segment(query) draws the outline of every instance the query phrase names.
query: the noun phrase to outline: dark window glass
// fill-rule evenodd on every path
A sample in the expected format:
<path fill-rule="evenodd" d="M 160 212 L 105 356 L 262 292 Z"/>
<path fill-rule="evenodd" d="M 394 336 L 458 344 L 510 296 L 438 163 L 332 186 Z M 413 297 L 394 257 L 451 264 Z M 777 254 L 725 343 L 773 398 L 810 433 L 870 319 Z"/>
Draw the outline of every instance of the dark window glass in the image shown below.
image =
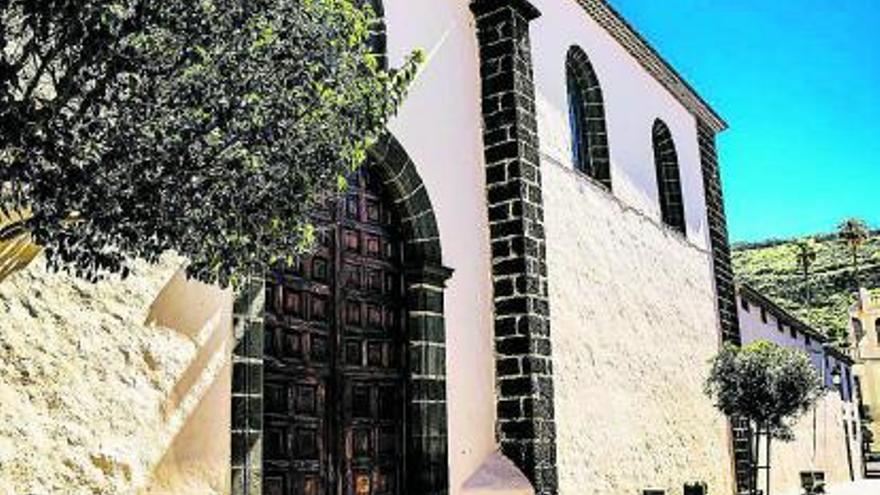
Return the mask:
<path fill-rule="evenodd" d="M 860 319 L 854 318 L 853 317 L 852 321 L 853 331 L 855 336 L 856 342 L 860 341 L 864 335 L 864 330 Z M 880 341 L 880 333 L 878 333 L 878 341 Z M 880 331 L 880 326 L 878 326 L 878 331 Z"/>
<path fill-rule="evenodd" d="M 569 49 L 566 64 L 566 72 L 569 112 L 569 119 L 572 142 L 572 160 L 575 168 L 596 180 L 611 190 L 610 162 L 602 91 L 597 77 L 588 57 L 579 47 L 574 46 Z"/>
<path fill-rule="evenodd" d="M 653 125 L 653 146 L 659 199 L 662 219 L 665 224 L 682 233 L 686 233 L 686 223 L 683 196 L 680 177 L 679 162 L 676 149 L 671 132 L 666 124 L 658 118 Z"/>

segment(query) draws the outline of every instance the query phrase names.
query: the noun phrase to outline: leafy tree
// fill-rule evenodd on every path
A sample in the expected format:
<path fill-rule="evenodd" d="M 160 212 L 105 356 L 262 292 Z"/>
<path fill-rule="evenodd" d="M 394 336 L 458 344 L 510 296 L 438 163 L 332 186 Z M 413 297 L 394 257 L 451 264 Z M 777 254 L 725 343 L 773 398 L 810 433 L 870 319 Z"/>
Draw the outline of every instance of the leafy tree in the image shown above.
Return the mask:
<path fill-rule="evenodd" d="M 730 418 L 748 420 L 750 427 L 752 451 L 751 489 L 754 494 L 757 488 L 758 471 L 757 467 L 759 436 L 762 432 L 765 436 L 768 453 L 771 439 L 792 440 L 793 434 L 789 422 L 807 411 L 823 393 L 820 377 L 806 354 L 802 351 L 783 347 L 766 341 L 758 341 L 740 348 L 727 344 L 712 361 L 711 371 L 705 386 L 705 391 L 715 402 L 716 407 Z"/>
<path fill-rule="evenodd" d="M 850 251 L 853 271 L 853 276 L 857 290 L 861 284 L 860 275 L 859 252 L 862 246 L 867 240 L 869 235 L 869 231 L 865 222 L 858 218 L 847 218 L 838 225 L 838 236 L 848 247 Z"/>
<path fill-rule="evenodd" d="M 803 276 L 804 292 L 804 303 L 808 308 L 811 304 L 810 271 L 817 258 L 817 253 L 818 245 L 812 237 L 805 239 L 799 239 L 795 244 L 797 262 Z"/>
<path fill-rule="evenodd" d="M 370 44 L 379 26 L 372 8 L 341 0 L 6 0 L 0 9 L 0 200 L 4 213 L 30 212 L 16 227 L 17 236 L 24 230 L 45 250 L 50 268 L 64 268 L 92 280 L 108 273 L 128 273 L 127 260 L 137 256 L 151 261 L 170 248 L 189 258 L 188 274 L 204 281 L 235 284 L 244 274 L 259 272 L 308 248 L 313 236 L 308 213 L 345 185 L 345 177 L 364 162 L 369 147 L 380 137 L 414 76 L 421 55 L 417 51 L 399 71 L 388 71 Z"/>

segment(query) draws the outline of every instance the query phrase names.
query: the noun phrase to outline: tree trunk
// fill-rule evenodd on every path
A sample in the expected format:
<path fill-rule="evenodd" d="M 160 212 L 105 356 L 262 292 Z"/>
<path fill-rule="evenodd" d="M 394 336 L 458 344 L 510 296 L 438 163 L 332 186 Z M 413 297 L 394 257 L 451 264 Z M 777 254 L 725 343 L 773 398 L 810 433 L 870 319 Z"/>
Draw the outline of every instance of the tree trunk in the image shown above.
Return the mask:
<path fill-rule="evenodd" d="M 772 437 L 769 430 L 769 426 L 765 431 L 766 439 L 766 481 L 766 490 L 764 495 L 771 495 L 771 445 Z"/>
<path fill-rule="evenodd" d="M 811 295 L 809 273 L 809 269 L 805 266 L 803 271 L 804 283 L 804 303 L 805 307 L 809 308 L 811 303 Z"/>

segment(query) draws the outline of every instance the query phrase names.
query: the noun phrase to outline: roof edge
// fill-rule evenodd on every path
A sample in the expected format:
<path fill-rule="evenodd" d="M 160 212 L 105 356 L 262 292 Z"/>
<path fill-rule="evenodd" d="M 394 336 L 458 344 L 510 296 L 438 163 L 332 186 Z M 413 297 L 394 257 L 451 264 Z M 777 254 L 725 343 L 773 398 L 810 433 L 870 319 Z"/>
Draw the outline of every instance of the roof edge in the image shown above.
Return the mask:
<path fill-rule="evenodd" d="M 628 52 L 693 115 L 707 125 L 717 134 L 729 128 L 727 123 L 697 92 L 621 14 L 611 6 L 608 0 L 575 0 L 580 6 Z"/>
<path fill-rule="evenodd" d="M 745 297 L 752 302 L 761 306 L 783 322 L 803 333 L 809 335 L 814 339 L 822 343 L 827 343 L 831 342 L 830 338 L 810 325 L 783 308 L 753 287 L 743 283 L 736 283 L 737 291 L 741 297 Z"/>

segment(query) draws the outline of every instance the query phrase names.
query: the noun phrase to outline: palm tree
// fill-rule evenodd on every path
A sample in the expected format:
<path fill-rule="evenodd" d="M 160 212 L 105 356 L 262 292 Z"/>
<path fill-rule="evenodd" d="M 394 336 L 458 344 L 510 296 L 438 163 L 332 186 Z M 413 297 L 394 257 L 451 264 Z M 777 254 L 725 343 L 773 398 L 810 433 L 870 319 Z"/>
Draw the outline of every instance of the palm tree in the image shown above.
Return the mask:
<path fill-rule="evenodd" d="M 866 223 L 858 218 L 853 217 L 843 220 L 838 226 L 838 237 L 845 242 L 850 250 L 855 283 L 857 291 L 860 286 L 859 251 L 862 245 L 866 242 L 869 233 Z"/>
<path fill-rule="evenodd" d="M 803 278 L 804 290 L 804 303 L 806 307 L 810 307 L 811 301 L 810 276 L 810 271 L 817 257 L 817 252 L 818 246 L 816 242 L 813 238 L 799 240 L 795 243 L 797 262 L 801 270 Z"/>

